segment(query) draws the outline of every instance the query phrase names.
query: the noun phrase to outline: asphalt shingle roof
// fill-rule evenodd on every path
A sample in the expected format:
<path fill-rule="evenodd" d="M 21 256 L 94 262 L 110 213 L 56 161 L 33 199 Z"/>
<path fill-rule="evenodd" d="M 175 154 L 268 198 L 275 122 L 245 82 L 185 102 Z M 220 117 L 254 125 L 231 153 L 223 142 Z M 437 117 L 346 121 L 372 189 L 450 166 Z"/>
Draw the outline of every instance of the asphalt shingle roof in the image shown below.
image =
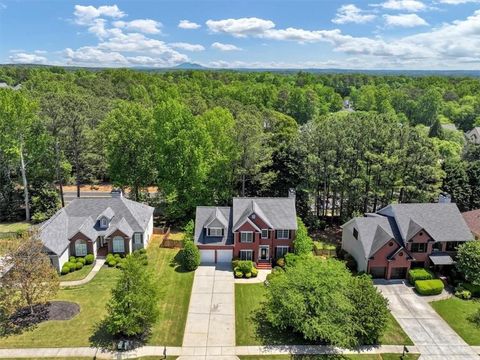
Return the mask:
<path fill-rule="evenodd" d="M 58 211 L 55 215 L 40 226 L 40 236 L 45 246 L 54 253 L 59 255 L 62 254 L 69 244 L 69 239 L 79 231 L 94 241 L 98 236 L 102 236 L 112 232 L 117 229 L 129 236 L 135 232 L 144 232 L 153 213 L 154 208 L 143 204 L 132 201 L 123 197 L 117 197 L 113 198 L 78 198 L 74 200 L 65 207 Z M 106 214 L 110 221 L 108 229 L 100 229 L 97 219 Z"/>
<path fill-rule="evenodd" d="M 231 230 L 232 226 L 231 217 L 231 207 L 200 206 L 196 208 L 195 229 L 194 240 L 196 244 L 211 245 L 229 245 L 233 244 L 233 236 Z M 204 230 L 205 226 L 216 219 L 221 222 L 226 221 L 227 225 L 224 230 L 223 237 L 207 237 Z M 221 218 L 223 219 L 216 218 L 216 215 Z"/>

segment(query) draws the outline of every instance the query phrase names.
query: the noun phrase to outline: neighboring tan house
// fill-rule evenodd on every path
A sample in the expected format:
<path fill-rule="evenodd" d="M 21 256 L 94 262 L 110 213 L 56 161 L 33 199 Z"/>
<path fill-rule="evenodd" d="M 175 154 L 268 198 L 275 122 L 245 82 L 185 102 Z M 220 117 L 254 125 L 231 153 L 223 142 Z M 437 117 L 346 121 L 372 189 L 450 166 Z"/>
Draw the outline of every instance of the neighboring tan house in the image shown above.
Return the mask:
<path fill-rule="evenodd" d="M 480 240 L 480 209 L 476 209 L 478 210 L 474 210 L 462 213 L 462 215 L 469 228 L 476 240 Z"/>
<path fill-rule="evenodd" d="M 342 226 L 342 248 L 353 256 L 357 262 L 359 271 L 367 272 L 376 278 L 405 278 L 409 269 L 416 267 L 441 267 L 454 265 L 457 245 L 474 239 L 456 204 L 448 203 L 432 203 L 430 204 L 392 204 L 374 213 L 367 214 L 363 217 L 354 218 Z"/>
<path fill-rule="evenodd" d="M 292 250 L 297 228 L 295 201 L 294 195 L 283 198 L 234 198 L 232 207 L 197 207 L 195 223 L 195 243 L 200 249 L 202 263 L 229 263 L 234 258 L 254 261 L 258 267 L 269 267 L 273 260 L 283 257 L 288 252 Z"/>
<path fill-rule="evenodd" d="M 476 144 L 480 144 L 480 127 L 476 127 L 466 133 L 466 135 L 467 139 Z"/>
<path fill-rule="evenodd" d="M 51 259 L 53 266 L 59 271 L 70 256 L 84 256 L 89 254 L 104 256 L 108 253 L 129 253 L 137 249 L 146 247 L 153 231 L 153 214 L 154 208 L 128 199 L 124 198 L 120 192 L 112 192 L 112 198 L 77 198 L 68 204 L 40 226 L 40 237 Z"/>

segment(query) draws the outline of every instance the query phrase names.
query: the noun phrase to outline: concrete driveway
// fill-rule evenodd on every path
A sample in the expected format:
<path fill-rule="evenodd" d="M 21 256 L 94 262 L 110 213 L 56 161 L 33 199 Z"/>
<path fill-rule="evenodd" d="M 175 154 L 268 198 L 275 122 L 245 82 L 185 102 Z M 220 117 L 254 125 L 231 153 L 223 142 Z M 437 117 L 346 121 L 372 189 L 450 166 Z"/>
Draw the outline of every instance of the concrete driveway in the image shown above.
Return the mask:
<path fill-rule="evenodd" d="M 196 269 L 192 290 L 183 342 L 182 358 L 201 359 L 213 358 L 220 359 L 238 359 L 234 356 L 230 357 L 228 353 L 235 347 L 235 304 L 234 279 L 230 264 L 218 265 L 203 265 Z M 187 348 L 191 348 L 191 353 Z"/>
<path fill-rule="evenodd" d="M 389 306 L 393 315 L 421 353 L 420 360 L 478 360 L 479 358 L 475 353 L 472 348 L 465 343 L 461 337 L 452 330 L 449 326 L 435 311 L 428 303 L 425 298 L 416 294 L 411 287 L 407 286 L 401 281 L 394 282 L 383 282 L 377 283 L 377 286 L 382 293 L 389 301 Z"/>

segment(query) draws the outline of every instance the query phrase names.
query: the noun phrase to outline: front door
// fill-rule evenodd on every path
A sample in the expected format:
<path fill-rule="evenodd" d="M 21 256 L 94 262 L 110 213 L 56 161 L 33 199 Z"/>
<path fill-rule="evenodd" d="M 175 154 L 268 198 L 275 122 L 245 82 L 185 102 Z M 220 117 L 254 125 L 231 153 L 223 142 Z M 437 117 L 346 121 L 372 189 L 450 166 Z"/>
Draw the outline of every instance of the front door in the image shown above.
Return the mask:
<path fill-rule="evenodd" d="M 261 246 L 260 249 L 259 260 L 268 260 L 268 256 L 269 248 L 268 246 Z"/>

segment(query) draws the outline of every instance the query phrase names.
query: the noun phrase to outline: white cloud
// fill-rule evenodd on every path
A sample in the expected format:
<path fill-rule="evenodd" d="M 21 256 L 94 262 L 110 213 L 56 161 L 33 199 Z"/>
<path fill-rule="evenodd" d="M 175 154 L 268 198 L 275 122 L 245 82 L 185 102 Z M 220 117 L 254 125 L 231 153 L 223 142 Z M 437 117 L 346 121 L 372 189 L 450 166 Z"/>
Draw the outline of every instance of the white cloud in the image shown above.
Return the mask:
<path fill-rule="evenodd" d="M 267 30 L 274 28 L 275 24 L 271 21 L 253 17 L 251 18 L 228 19 L 222 20 L 208 20 L 206 23 L 207 27 L 214 33 L 226 33 L 232 35 L 236 37 L 245 37 L 251 35 L 258 35 L 263 33 Z"/>
<path fill-rule="evenodd" d="M 69 64 L 97 65 L 127 65 L 128 63 L 127 59 L 121 54 L 117 52 L 105 52 L 95 47 L 85 46 L 73 51 L 71 48 L 65 48 L 65 55 L 68 60 Z"/>
<path fill-rule="evenodd" d="M 43 56 L 40 56 L 36 54 L 32 54 L 23 52 L 17 52 L 10 56 L 9 57 L 9 61 L 13 63 L 22 64 L 44 64 L 47 62 L 47 58 Z"/>
<path fill-rule="evenodd" d="M 365 12 L 353 4 L 348 4 L 340 7 L 337 11 L 336 16 L 331 22 L 338 24 L 353 23 L 366 23 L 374 20 L 376 16 L 372 14 L 365 14 Z"/>
<path fill-rule="evenodd" d="M 186 29 L 197 29 L 201 27 L 201 25 L 194 22 L 192 22 L 188 20 L 181 20 L 178 25 L 179 28 Z"/>
<path fill-rule="evenodd" d="M 196 52 L 205 50 L 204 46 L 203 46 L 199 44 L 193 44 L 182 42 L 175 42 L 177 43 L 173 43 L 167 44 L 170 46 L 174 48 L 176 48 L 188 51 Z"/>
<path fill-rule="evenodd" d="M 418 0 L 387 0 L 387 1 L 380 4 L 376 4 L 375 6 L 379 6 L 385 9 L 392 10 L 396 10 L 414 12 L 425 10 L 427 7 L 424 3 Z"/>
<path fill-rule="evenodd" d="M 420 26 L 425 26 L 429 25 L 425 20 L 416 14 L 401 14 L 397 15 L 384 15 L 385 22 L 387 26 L 394 27 L 404 27 L 408 28 Z"/>
<path fill-rule="evenodd" d="M 75 22 L 80 25 L 86 25 L 90 23 L 94 19 L 104 16 L 114 18 L 120 18 L 125 16 L 126 14 L 117 7 L 117 5 L 107 6 L 99 6 L 97 9 L 93 6 L 89 6 L 75 5 L 75 9 L 74 13 L 75 17 Z"/>
<path fill-rule="evenodd" d="M 237 51 L 242 50 L 242 49 L 232 44 L 226 44 L 218 42 L 214 42 L 211 46 L 213 48 L 217 50 L 224 51 Z"/>
<path fill-rule="evenodd" d="M 138 19 L 131 21 L 127 22 L 123 21 L 116 21 L 112 24 L 116 27 L 120 28 L 124 28 L 131 31 L 137 31 L 148 34 L 156 34 L 160 33 L 160 27 L 163 25 L 159 22 L 151 19 Z"/>

